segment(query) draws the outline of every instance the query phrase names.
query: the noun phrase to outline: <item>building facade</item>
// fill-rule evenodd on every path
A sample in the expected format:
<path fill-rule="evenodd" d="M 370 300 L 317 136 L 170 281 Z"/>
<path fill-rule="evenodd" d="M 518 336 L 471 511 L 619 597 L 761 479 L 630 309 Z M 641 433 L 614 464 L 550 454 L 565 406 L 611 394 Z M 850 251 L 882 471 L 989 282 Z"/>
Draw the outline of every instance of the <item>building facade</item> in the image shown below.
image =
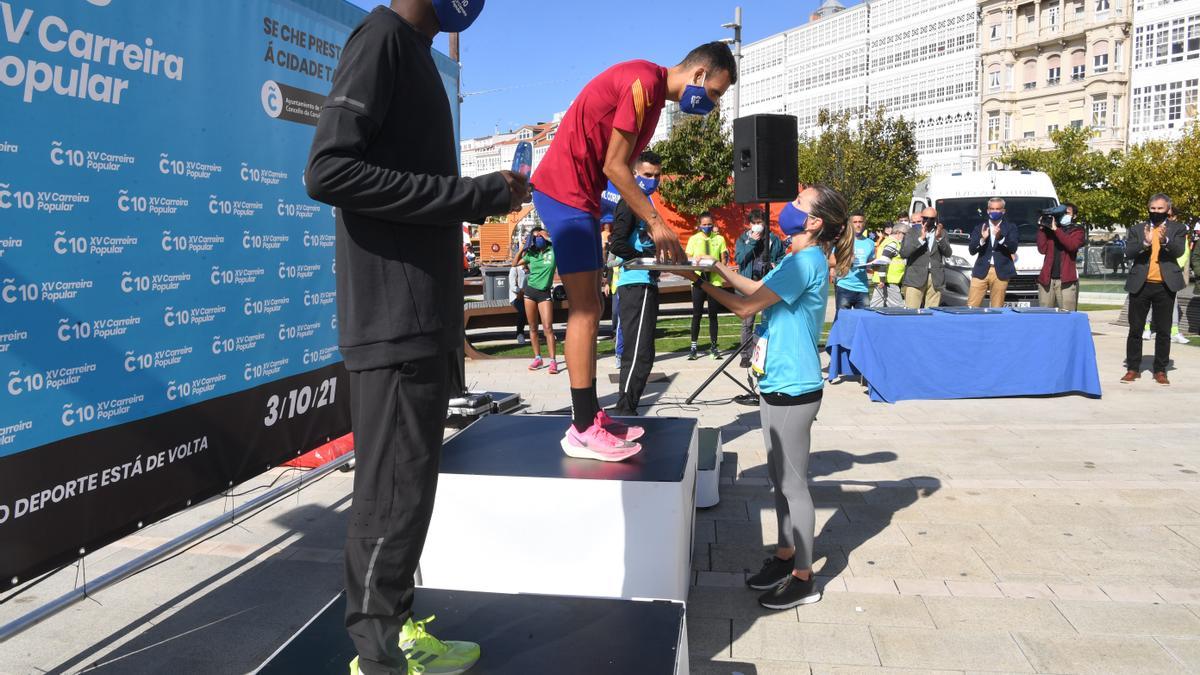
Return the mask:
<path fill-rule="evenodd" d="M 869 111 L 881 105 L 889 116 L 902 116 L 913 124 L 922 172 L 973 169 L 977 158 L 978 90 L 975 0 L 878 0 L 845 9 L 832 0 L 827 1 L 809 23 L 744 46 L 740 76 L 740 114 L 781 113 L 796 115 L 801 136 L 819 133 L 818 111 Z"/>
<path fill-rule="evenodd" d="M 1132 72 L 1130 86 L 1131 109 L 1129 135 L 1130 143 L 1135 144 L 1154 139 L 1172 139 L 1177 137 L 1184 126 L 1198 118 L 1197 107 L 1200 84 L 1200 3 L 1196 0 L 1134 0 Z"/>
<path fill-rule="evenodd" d="M 1126 145 L 1129 96 L 1132 0 L 981 0 L 979 6 L 981 75 L 980 166 L 998 167 L 998 158 L 1006 146 L 1052 147 L 1051 132 L 1068 127 L 1091 127 L 1095 133 L 1090 145 L 1097 150 L 1123 149 Z"/>

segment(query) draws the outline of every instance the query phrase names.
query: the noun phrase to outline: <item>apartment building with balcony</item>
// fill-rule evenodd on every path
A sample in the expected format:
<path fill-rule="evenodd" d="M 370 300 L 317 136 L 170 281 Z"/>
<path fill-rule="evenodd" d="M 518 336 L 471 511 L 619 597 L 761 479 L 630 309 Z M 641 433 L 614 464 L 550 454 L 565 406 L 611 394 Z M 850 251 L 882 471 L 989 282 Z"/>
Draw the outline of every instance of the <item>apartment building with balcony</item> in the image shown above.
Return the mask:
<path fill-rule="evenodd" d="M 1134 0 L 1132 72 L 1130 86 L 1131 99 L 1130 142 L 1136 144 L 1152 139 L 1172 139 L 1178 137 L 1185 125 L 1198 119 L 1197 105 L 1200 94 L 1200 0 Z"/>
<path fill-rule="evenodd" d="M 993 166 L 1007 144 L 1050 148 L 1052 132 L 1069 126 L 1094 128 L 1093 148 L 1100 150 L 1123 149 L 1127 144 L 1132 16 L 1134 0 L 979 0 L 981 74 L 980 166 Z"/>

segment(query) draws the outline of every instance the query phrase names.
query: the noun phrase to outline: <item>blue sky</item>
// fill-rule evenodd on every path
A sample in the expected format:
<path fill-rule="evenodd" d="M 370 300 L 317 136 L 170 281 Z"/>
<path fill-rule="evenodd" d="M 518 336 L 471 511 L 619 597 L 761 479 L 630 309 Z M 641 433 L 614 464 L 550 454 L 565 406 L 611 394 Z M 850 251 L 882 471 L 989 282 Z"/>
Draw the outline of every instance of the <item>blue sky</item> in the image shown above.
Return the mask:
<path fill-rule="evenodd" d="M 700 43 L 733 35 L 720 24 L 732 21 L 736 0 L 721 3 L 714 0 L 547 0 L 491 0 L 477 23 L 462 35 L 463 91 L 468 94 L 462 106 L 463 138 L 491 134 L 498 125 L 502 130 L 525 123 L 549 119 L 556 111 L 563 110 L 587 81 L 608 66 L 624 60 L 643 58 L 668 66 L 678 62 L 687 51 Z M 820 0 L 740 0 L 743 8 L 743 42 L 751 42 L 806 22 L 809 14 L 820 4 Z M 381 3 L 377 0 L 350 0 L 367 10 Z M 447 52 L 446 36 L 439 36 L 434 47 Z"/>

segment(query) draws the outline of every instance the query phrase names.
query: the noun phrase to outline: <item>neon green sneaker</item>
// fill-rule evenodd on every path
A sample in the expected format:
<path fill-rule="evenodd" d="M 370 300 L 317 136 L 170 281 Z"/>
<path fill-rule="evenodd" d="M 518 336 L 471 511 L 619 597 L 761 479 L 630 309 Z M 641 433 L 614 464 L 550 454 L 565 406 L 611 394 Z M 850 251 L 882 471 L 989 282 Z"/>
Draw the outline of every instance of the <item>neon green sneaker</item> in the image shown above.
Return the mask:
<path fill-rule="evenodd" d="M 415 622 L 410 618 L 401 630 L 400 645 L 410 665 L 410 674 L 414 665 L 421 668 L 415 672 L 430 675 L 455 675 L 465 672 L 477 662 L 480 656 L 480 647 L 477 643 L 462 641 L 442 641 L 429 634 L 425 628 L 426 624 L 433 621 L 435 617 L 431 615 L 424 620 Z"/>
<path fill-rule="evenodd" d="M 409 619 L 402 629 L 399 644 L 406 657 L 408 666 L 407 671 L 408 675 L 457 675 L 466 671 L 476 663 L 480 656 L 480 647 L 476 643 L 461 641 L 442 641 L 427 633 L 424 626 L 435 619 L 433 615 L 424 620 L 415 622 Z M 349 664 L 350 675 L 359 675 L 357 655 Z"/>

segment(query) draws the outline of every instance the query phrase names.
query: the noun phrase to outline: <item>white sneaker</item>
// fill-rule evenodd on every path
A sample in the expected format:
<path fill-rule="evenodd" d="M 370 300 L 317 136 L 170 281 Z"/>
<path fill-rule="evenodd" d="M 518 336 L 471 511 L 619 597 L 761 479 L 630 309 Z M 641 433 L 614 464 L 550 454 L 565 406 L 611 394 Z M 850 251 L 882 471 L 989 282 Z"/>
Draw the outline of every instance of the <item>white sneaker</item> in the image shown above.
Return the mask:
<path fill-rule="evenodd" d="M 1188 338 L 1181 333 L 1176 333 L 1171 336 L 1171 342 L 1178 344 L 1189 344 Z"/>
<path fill-rule="evenodd" d="M 1142 337 L 1143 341 L 1150 341 L 1153 337 L 1153 333 L 1149 330 L 1143 330 Z"/>

